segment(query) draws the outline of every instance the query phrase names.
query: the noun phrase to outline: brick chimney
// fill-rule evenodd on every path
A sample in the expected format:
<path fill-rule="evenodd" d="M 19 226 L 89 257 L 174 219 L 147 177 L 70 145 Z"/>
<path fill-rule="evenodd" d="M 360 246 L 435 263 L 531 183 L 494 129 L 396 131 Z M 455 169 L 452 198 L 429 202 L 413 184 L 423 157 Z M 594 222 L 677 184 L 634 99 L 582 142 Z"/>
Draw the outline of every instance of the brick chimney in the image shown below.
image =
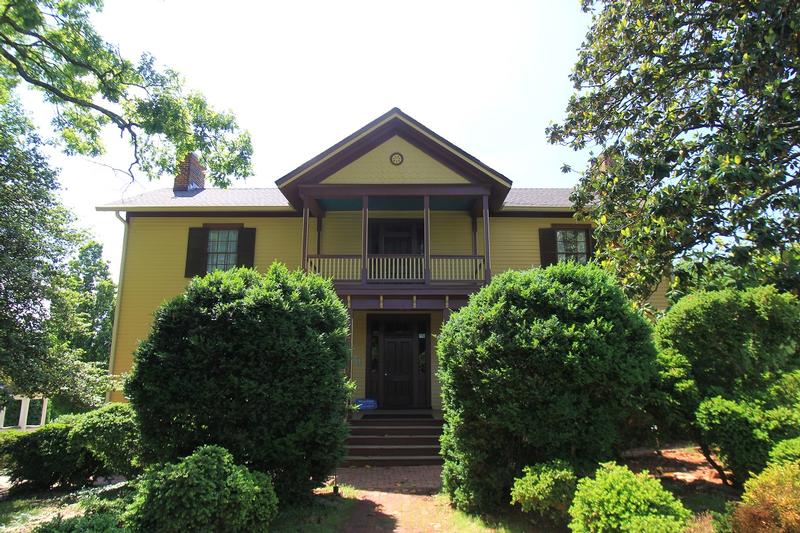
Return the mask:
<path fill-rule="evenodd" d="M 205 181 L 204 167 L 200 163 L 197 157 L 194 153 L 189 153 L 179 165 L 179 170 L 174 182 L 173 191 L 187 191 L 200 189 L 204 189 Z"/>

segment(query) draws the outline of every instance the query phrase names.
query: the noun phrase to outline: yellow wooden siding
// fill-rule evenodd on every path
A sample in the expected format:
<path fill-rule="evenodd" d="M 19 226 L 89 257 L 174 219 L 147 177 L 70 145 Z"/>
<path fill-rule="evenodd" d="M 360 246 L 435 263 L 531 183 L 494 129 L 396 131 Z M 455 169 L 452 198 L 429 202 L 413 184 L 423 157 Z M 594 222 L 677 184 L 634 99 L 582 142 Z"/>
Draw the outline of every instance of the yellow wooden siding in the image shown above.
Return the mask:
<path fill-rule="evenodd" d="M 524 269 L 541 265 L 539 246 L 539 228 L 549 228 L 552 224 L 561 225 L 575 223 L 572 219 L 566 218 L 494 217 L 490 217 L 491 266 L 492 272 L 496 274 L 511 269 Z M 479 254 L 483 249 L 483 241 L 482 218 L 479 218 L 478 245 Z"/>
<path fill-rule="evenodd" d="M 431 216 L 430 232 L 431 242 L 431 255 L 472 255 L 472 229 L 471 218 L 468 213 L 452 211 L 432 211 Z"/>
<path fill-rule="evenodd" d="M 465 184 L 470 183 L 467 179 L 450 169 L 407 141 L 398 136 L 394 136 L 383 143 L 325 179 L 322 183 L 327 184 Z M 403 155 L 403 162 L 399 165 L 395 165 L 390 162 L 390 156 L 397 151 Z"/>
<path fill-rule="evenodd" d="M 302 223 L 299 217 L 210 218 L 178 217 L 159 218 L 153 217 L 132 217 L 129 223 L 124 269 L 125 280 L 122 286 L 112 372 L 118 374 L 129 372 L 132 362 L 132 355 L 138 344 L 148 334 L 154 312 L 164 301 L 181 293 L 189 281 L 184 275 L 189 227 L 201 227 L 205 223 L 242 223 L 247 227 L 256 228 L 256 237 L 254 266 L 263 272 L 274 261 L 284 262 L 292 270 L 300 265 L 300 242 L 302 231 Z M 116 392 L 111 399 L 119 400 L 122 396 Z"/>
<path fill-rule="evenodd" d="M 342 212 L 329 212 L 323 219 L 321 237 L 321 253 L 330 255 L 341 254 L 361 254 L 362 250 L 361 242 L 362 228 L 362 213 L 358 211 L 344 211 Z"/>

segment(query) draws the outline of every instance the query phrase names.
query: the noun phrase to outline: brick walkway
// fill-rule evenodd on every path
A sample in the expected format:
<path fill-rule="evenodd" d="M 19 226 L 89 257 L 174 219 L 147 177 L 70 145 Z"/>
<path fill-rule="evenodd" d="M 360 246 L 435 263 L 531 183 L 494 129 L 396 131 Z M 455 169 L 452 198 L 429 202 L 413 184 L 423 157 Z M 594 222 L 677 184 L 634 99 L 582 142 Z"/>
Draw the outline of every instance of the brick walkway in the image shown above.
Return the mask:
<path fill-rule="evenodd" d="M 447 498 L 439 494 L 441 490 L 441 466 L 409 466 L 405 467 L 365 467 L 343 468 L 337 470 L 337 482 L 354 488 L 359 501 L 348 520 L 341 530 L 345 532 L 395 532 L 406 533 L 429 532 L 443 532 L 476 533 L 486 531 L 482 528 L 478 529 L 458 527 L 453 522 L 453 512 L 448 503 Z"/>

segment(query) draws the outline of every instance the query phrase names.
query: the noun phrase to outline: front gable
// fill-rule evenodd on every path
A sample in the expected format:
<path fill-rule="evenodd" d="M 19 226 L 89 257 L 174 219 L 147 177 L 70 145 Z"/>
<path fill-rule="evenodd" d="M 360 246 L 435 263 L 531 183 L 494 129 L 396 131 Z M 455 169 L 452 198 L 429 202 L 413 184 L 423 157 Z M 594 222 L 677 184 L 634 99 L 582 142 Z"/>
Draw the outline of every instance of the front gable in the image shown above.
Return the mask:
<path fill-rule="evenodd" d="M 276 181 L 277 186 L 295 209 L 301 209 L 304 204 L 303 196 L 309 197 L 311 189 L 324 190 L 330 195 L 331 188 L 344 188 L 340 191 L 359 200 L 362 195 L 381 196 L 381 191 L 391 187 L 394 194 L 407 191 L 409 196 L 423 196 L 426 192 L 425 186 L 453 189 L 439 189 L 438 194 L 450 194 L 456 196 L 487 196 L 492 209 L 499 210 L 511 186 L 510 180 L 396 108 L 388 112 Z"/>
<path fill-rule="evenodd" d="M 395 135 L 375 148 L 335 172 L 320 182 L 325 184 L 470 184 L 470 180 L 441 163 L 419 148 L 399 136 Z"/>

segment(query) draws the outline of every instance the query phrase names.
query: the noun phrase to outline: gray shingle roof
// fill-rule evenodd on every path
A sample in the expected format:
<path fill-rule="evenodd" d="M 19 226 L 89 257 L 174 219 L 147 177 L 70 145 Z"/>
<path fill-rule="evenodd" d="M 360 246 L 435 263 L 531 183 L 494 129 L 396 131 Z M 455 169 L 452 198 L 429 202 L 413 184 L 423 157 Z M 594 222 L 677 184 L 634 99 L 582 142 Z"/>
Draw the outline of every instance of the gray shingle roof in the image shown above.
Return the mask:
<path fill-rule="evenodd" d="M 504 203 L 504 207 L 545 207 L 552 208 L 559 207 L 570 208 L 572 205 L 569 198 L 574 189 L 570 188 L 512 188 L 508 194 Z"/>
<path fill-rule="evenodd" d="M 147 192 L 98 207 L 98 210 L 108 211 L 117 210 L 122 211 L 138 209 L 147 210 L 185 208 L 191 209 L 206 208 L 233 208 L 237 209 L 250 208 L 254 209 L 271 208 L 290 208 L 288 201 L 277 188 L 238 188 L 222 189 L 212 188 L 190 191 L 173 191 L 170 187 Z M 556 208 L 571 208 L 569 197 L 573 189 L 569 188 L 511 188 L 503 206 L 509 208 L 521 207 Z"/>
<path fill-rule="evenodd" d="M 134 208 L 200 208 L 204 207 L 213 208 L 251 208 L 278 207 L 289 208 L 289 202 L 277 188 L 235 188 L 225 189 L 209 188 L 201 190 L 183 191 L 174 191 L 170 187 L 146 192 L 142 194 L 100 206 L 98 210 L 126 210 Z"/>

